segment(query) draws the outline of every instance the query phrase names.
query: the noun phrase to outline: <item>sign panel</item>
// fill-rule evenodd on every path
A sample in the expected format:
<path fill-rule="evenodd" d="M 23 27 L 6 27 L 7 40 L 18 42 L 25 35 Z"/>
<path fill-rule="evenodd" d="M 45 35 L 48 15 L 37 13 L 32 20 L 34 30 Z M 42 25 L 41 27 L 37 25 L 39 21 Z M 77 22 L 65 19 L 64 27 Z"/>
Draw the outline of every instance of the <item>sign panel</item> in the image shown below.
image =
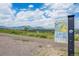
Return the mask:
<path fill-rule="evenodd" d="M 63 17 L 56 19 L 55 26 L 55 42 L 65 43 L 68 42 L 68 21 L 67 17 Z"/>

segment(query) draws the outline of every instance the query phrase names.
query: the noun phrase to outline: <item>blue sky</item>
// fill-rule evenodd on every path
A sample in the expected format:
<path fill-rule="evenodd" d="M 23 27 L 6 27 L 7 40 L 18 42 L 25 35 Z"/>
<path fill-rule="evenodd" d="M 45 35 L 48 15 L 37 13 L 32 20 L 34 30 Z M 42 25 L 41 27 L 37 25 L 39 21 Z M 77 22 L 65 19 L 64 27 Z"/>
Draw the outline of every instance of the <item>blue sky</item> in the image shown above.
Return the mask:
<path fill-rule="evenodd" d="M 15 26 L 26 26 L 30 25 L 30 26 L 34 27 L 38 26 L 46 28 L 55 28 L 55 21 L 59 18 L 63 17 L 67 17 L 69 15 L 74 14 L 75 16 L 75 25 L 76 23 L 75 27 L 78 28 L 79 28 L 79 4 L 77 3 L 0 3 L 0 26 L 14 27 Z"/>
<path fill-rule="evenodd" d="M 34 10 L 38 8 L 40 8 L 45 4 L 43 3 L 12 3 L 13 10 L 14 9 L 29 9 L 30 4 L 31 5 L 35 6 L 30 9 Z"/>

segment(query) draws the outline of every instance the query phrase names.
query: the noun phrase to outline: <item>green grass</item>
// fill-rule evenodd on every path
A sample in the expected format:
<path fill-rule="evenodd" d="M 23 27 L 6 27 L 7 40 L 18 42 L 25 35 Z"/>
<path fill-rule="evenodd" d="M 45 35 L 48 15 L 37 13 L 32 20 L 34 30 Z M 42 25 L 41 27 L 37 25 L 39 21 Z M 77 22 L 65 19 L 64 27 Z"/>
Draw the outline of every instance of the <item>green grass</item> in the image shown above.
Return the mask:
<path fill-rule="evenodd" d="M 0 29 L 0 33 L 6 33 L 19 35 L 29 36 L 41 38 L 54 39 L 54 32 L 52 31 L 31 31 L 27 30 L 29 31 L 25 30 L 27 31 L 23 30 L 16 30 L 4 29 Z"/>
<path fill-rule="evenodd" d="M 53 39 L 54 39 L 54 30 L 52 31 L 35 31 L 23 30 L 17 30 L 5 29 L 0 29 L 0 33 L 6 33 L 19 35 L 29 36 L 42 38 Z M 79 34 L 75 34 L 75 41 L 79 41 Z"/>
<path fill-rule="evenodd" d="M 75 56 L 79 56 L 79 48 L 76 48 L 75 46 Z"/>
<path fill-rule="evenodd" d="M 79 34 L 75 34 L 75 41 L 79 41 Z"/>

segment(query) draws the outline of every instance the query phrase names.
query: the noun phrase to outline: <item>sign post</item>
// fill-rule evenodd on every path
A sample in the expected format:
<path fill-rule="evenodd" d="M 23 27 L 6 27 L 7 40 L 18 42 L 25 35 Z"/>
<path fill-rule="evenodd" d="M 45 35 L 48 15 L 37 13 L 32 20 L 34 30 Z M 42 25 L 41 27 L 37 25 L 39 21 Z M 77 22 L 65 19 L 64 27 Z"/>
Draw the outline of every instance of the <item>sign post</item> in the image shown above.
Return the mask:
<path fill-rule="evenodd" d="M 69 15 L 68 18 L 68 56 L 74 56 L 74 15 Z"/>
<path fill-rule="evenodd" d="M 74 56 L 74 15 L 69 15 L 69 16 L 61 18 L 56 20 L 55 25 L 55 42 L 64 43 L 68 43 L 68 56 Z"/>

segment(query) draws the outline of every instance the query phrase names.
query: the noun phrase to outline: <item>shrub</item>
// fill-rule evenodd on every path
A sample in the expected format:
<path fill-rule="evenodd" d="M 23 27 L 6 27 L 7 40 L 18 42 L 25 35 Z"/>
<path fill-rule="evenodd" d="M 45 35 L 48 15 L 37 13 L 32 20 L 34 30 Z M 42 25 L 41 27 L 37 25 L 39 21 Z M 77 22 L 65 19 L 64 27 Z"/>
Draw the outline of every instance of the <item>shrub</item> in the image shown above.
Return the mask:
<path fill-rule="evenodd" d="M 79 34 L 75 34 L 75 40 L 78 41 L 79 41 Z"/>

